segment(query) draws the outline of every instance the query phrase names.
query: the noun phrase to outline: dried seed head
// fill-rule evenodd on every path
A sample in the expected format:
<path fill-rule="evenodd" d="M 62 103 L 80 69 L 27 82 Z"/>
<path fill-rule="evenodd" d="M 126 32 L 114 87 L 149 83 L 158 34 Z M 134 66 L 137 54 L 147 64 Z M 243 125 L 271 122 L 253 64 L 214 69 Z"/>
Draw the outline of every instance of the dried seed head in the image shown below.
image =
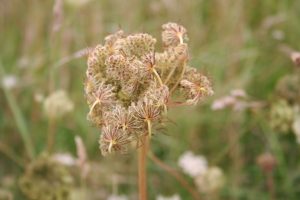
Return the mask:
<path fill-rule="evenodd" d="M 133 114 L 133 116 L 135 120 L 136 126 L 140 128 L 140 129 L 144 129 L 147 130 L 147 123 L 150 122 L 154 122 L 160 118 L 161 116 L 162 109 L 159 107 L 155 106 L 152 100 L 147 98 L 145 98 L 137 102 L 137 104 L 135 104 L 131 105 L 129 109 L 130 109 Z"/>
<path fill-rule="evenodd" d="M 102 77 L 105 70 L 105 60 L 109 53 L 108 52 L 106 47 L 101 45 L 97 45 L 94 50 L 89 54 L 87 63 L 88 67 L 87 72 L 87 77 L 94 78 L 98 77 Z"/>
<path fill-rule="evenodd" d="M 113 151 L 123 151 L 124 145 L 123 144 L 133 140 L 140 141 L 140 137 L 151 132 L 152 126 L 162 125 L 164 115 L 167 111 L 172 94 L 175 90 L 180 92 L 179 88 L 184 88 L 188 95 L 188 102 L 196 103 L 200 99 L 205 96 L 212 95 L 212 90 L 209 82 L 206 77 L 191 68 L 187 66 L 188 58 L 188 47 L 184 40 L 186 36 L 186 30 L 181 26 L 174 23 L 168 23 L 163 26 L 163 41 L 167 47 L 162 53 L 155 53 L 155 49 L 156 39 L 149 34 L 141 33 L 126 36 L 123 31 L 119 31 L 106 37 L 104 45 L 98 45 L 94 50 L 90 52 L 88 60 L 87 79 L 85 85 L 85 92 L 90 111 L 87 117 L 100 128 L 104 129 L 100 140 L 100 144 L 103 154 Z M 111 137 L 118 138 L 115 140 Z"/>
<path fill-rule="evenodd" d="M 102 134 L 101 134 L 99 142 L 101 151 L 104 156 L 108 154 L 109 153 L 115 152 L 126 153 L 127 151 L 127 145 L 130 141 L 129 137 L 125 133 L 121 128 L 120 130 L 117 126 L 107 125 L 109 126 L 104 126 L 102 129 Z"/>
<path fill-rule="evenodd" d="M 197 104 L 199 101 L 200 100 L 204 97 L 213 95 L 213 91 L 209 81 L 207 77 L 203 75 L 200 75 L 198 80 L 194 82 L 191 81 L 186 79 L 182 80 L 180 83 L 183 88 L 187 90 L 188 98 L 187 103 L 193 105 Z"/>
<path fill-rule="evenodd" d="M 131 111 L 132 110 L 128 110 L 124 107 L 120 105 L 117 105 L 111 112 L 107 112 L 105 115 L 106 124 L 113 124 L 115 125 L 124 131 L 125 131 L 126 134 L 129 134 L 133 132 L 136 128 L 136 127 L 133 115 Z"/>
<path fill-rule="evenodd" d="M 113 105 L 116 100 L 115 97 L 115 93 L 113 92 L 114 88 L 112 85 L 106 84 L 102 82 L 98 85 L 97 86 L 97 90 L 95 90 L 90 96 L 89 94 L 87 98 L 90 109 L 89 113 L 88 114 L 88 119 L 90 119 L 94 124 L 98 125 L 102 124 L 102 112 L 107 110 L 111 106 Z"/>
<path fill-rule="evenodd" d="M 162 25 L 163 32 L 162 33 L 162 38 L 163 42 L 166 47 L 173 46 L 173 47 L 179 45 L 177 44 L 183 43 L 183 40 L 186 39 L 187 35 L 185 34 L 187 33 L 186 29 L 182 26 L 175 23 L 169 23 Z"/>
<path fill-rule="evenodd" d="M 125 55 L 130 57 L 133 56 L 140 57 L 147 53 L 152 52 L 154 51 L 154 47 L 156 43 L 156 39 L 151 36 L 151 35 L 143 33 L 137 33 L 139 34 L 130 35 L 126 38 L 116 41 L 115 46 L 116 51 L 122 52 L 126 54 Z"/>

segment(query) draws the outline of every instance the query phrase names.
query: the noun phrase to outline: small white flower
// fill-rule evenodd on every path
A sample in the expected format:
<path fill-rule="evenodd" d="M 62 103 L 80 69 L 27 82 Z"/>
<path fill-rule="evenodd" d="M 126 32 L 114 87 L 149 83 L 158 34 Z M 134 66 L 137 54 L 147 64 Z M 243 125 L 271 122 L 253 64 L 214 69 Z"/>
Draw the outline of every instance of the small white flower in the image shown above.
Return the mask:
<path fill-rule="evenodd" d="M 194 178 L 195 177 L 204 173 L 207 169 L 207 161 L 205 157 L 200 155 L 194 155 L 191 151 L 187 151 L 182 155 L 181 156 L 178 161 L 178 165 L 182 168 L 183 172 Z"/>
<path fill-rule="evenodd" d="M 67 113 L 71 112 L 73 110 L 74 106 L 73 102 L 71 101 L 66 92 L 62 90 L 59 90 L 54 92 L 44 100 L 44 110 L 46 114 L 49 118 L 57 118 L 61 117 Z"/>
<path fill-rule="evenodd" d="M 128 197 L 124 195 L 110 195 L 107 200 L 128 200 Z"/>
<path fill-rule="evenodd" d="M 56 153 L 58 154 L 54 154 L 52 157 L 52 159 L 59 163 L 63 165 L 70 166 L 74 166 L 76 164 L 76 160 L 75 159 L 71 154 L 67 153 Z"/>
<path fill-rule="evenodd" d="M 210 167 L 206 172 L 196 177 L 195 180 L 196 186 L 197 186 L 199 191 L 206 193 L 209 193 L 214 192 L 218 190 L 223 186 L 225 182 L 225 178 L 222 170 L 218 167 Z"/>
<path fill-rule="evenodd" d="M 156 198 L 156 200 L 181 200 L 180 196 L 177 194 L 172 195 L 174 196 L 165 197 L 167 196 L 158 195 Z"/>
<path fill-rule="evenodd" d="M 295 136 L 296 134 L 297 143 L 300 144 L 300 116 L 296 116 L 292 125 L 292 129 L 293 129 Z"/>
<path fill-rule="evenodd" d="M 19 81 L 18 82 L 18 77 L 14 75 L 7 75 L 3 77 L 2 80 L 2 87 L 6 89 L 11 89 L 16 87 Z"/>

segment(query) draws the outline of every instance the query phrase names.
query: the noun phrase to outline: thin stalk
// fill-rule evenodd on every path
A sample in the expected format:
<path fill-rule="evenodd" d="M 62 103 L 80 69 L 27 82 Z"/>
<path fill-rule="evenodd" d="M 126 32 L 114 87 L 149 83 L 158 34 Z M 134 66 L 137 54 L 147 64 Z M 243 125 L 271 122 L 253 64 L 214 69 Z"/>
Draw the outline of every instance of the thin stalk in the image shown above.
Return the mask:
<path fill-rule="evenodd" d="M 148 136 L 146 135 L 144 135 L 142 139 L 142 141 L 143 145 L 139 148 L 138 153 L 138 176 L 139 194 L 139 200 L 147 200 L 147 184 L 146 165 L 146 157 L 148 149 Z"/>
<path fill-rule="evenodd" d="M 56 122 L 54 118 L 49 118 L 48 129 L 47 147 L 47 150 L 50 155 L 52 153 L 55 141 L 56 129 Z"/>
<path fill-rule="evenodd" d="M 149 140 L 151 137 L 152 131 L 151 126 L 151 121 L 147 119 L 148 134 L 146 134 L 143 136 L 142 137 L 142 141 L 141 141 L 143 145 L 139 148 L 138 155 L 138 175 L 139 193 L 139 200 L 147 200 L 147 171 L 146 173 L 147 164 L 146 162 L 149 145 Z"/>
<path fill-rule="evenodd" d="M 30 159 L 34 158 L 35 153 L 34 150 L 34 146 L 28 130 L 28 127 L 26 126 L 26 122 L 18 105 L 15 98 L 14 97 L 10 91 L 4 87 L 3 88 L 4 94 L 5 96 L 10 109 L 16 122 L 17 127 L 19 131 L 18 133 L 19 133 L 22 139 L 25 146 L 26 152 L 28 155 Z M 1 62 L 0 63 L 0 78 L 2 79 L 5 72 Z"/>
<path fill-rule="evenodd" d="M 169 73 L 164 82 L 164 84 L 167 84 L 171 78 L 177 68 L 176 66 L 173 66 L 173 68 Z"/>
<path fill-rule="evenodd" d="M 153 67 L 153 72 L 159 82 L 160 86 L 163 86 L 163 83 L 159 75 L 155 69 Z"/>
<path fill-rule="evenodd" d="M 184 61 L 182 70 L 180 76 L 173 87 L 171 88 L 170 93 L 170 94 L 175 90 L 177 86 L 180 82 L 185 72 L 186 66 L 186 61 Z"/>
<path fill-rule="evenodd" d="M 183 176 L 174 169 L 171 167 L 162 162 L 162 161 L 151 152 L 149 152 L 148 155 L 152 161 L 168 173 L 176 179 L 181 185 L 184 188 L 190 193 L 194 200 L 200 200 L 199 194 L 198 194 L 196 190 L 194 190 L 192 186 L 185 180 Z"/>

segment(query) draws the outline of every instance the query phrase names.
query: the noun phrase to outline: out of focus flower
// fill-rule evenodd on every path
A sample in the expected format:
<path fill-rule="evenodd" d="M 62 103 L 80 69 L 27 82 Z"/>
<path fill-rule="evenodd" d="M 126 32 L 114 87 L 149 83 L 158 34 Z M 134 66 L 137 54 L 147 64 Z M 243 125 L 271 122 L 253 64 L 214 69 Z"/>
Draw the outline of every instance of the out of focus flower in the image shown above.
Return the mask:
<path fill-rule="evenodd" d="M 292 127 L 293 131 L 296 136 L 297 140 L 297 143 L 300 144 L 300 116 L 298 116 L 300 115 L 296 116 L 292 125 Z"/>
<path fill-rule="evenodd" d="M 1 189 L 0 187 L 0 199 L 3 200 L 13 200 L 13 196 L 11 192 L 5 189 Z"/>
<path fill-rule="evenodd" d="M 272 31 L 272 37 L 277 40 L 283 40 L 285 36 L 285 33 L 281 30 L 276 30 Z"/>
<path fill-rule="evenodd" d="M 87 155 L 85 146 L 80 136 L 76 136 L 75 139 L 76 148 L 77 152 L 77 158 L 76 162 L 81 171 L 81 177 L 84 178 L 86 177 L 90 169 L 90 167 L 87 161 Z"/>
<path fill-rule="evenodd" d="M 272 172 L 274 168 L 275 167 L 277 162 L 274 156 L 270 153 L 264 153 L 260 155 L 259 155 L 257 159 L 257 163 L 264 172 Z"/>
<path fill-rule="evenodd" d="M 293 121 L 294 113 L 292 106 L 289 105 L 288 102 L 282 99 L 272 105 L 270 113 L 270 125 L 274 130 L 279 131 L 283 133 L 287 133 L 290 129 L 291 125 Z"/>
<path fill-rule="evenodd" d="M 246 92 L 242 89 L 234 89 L 230 91 L 231 96 L 238 97 L 242 97 L 243 98 L 247 97 L 247 96 Z"/>
<path fill-rule="evenodd" d="M 128 197 L 124 195 L 113 195 L 109 196 L 107 200 L 128 200 Z"/>
<path fill-rule="evenodd" d="M 171 196 L 166 197 L 168 196 L 166 196 L 158 195 L 156 198 L 156 200 L 181 200 L 180 196 L 177 194 L 175 194 Z"/>
<path fill-rule="evenodd" d="M 72 111 L 74 107 L 74 105 L 73 103 L 68 96 L 66 92 L 62 90 L 57 90 L 59 91 L 56 91 L 46 98 L 44 102 L 44 110 L 47 117 L 52 118 L 57 118 L 61 117 L 66 114 Z"/>
<path fill-rule="evenodd" d="M 211 108 L 213 110 L 221 110 L 226 108 L 230 108 L 234 110 L 235 111 L 242 111 L 248 108 L 257 108 L 263 105 L 261 104 L 263 103 L 249 100 L 247 93 L 244 90 L 240 89 L 233 89 L 235 90 L 231 90 L 230 94 L 228 95 L 215 100 L 212 105 Z"/>
<path fill-rule="evenodd" d="M 6 89 L 10 89 L 15 88 L 18 84 L 19 80 L 18 82 L 18 77 L 14 75 L 5 75 L 2 79 L 2 87 Z"/>
<path fill-rule="evenodd" d="M 202 174 L 196 177 L 195 180 L 196 185 L 198 188 L 198 190 L 204 193 L 210 193 L 215 192 L 223 187 L 225 183 L 225 177 L 222 170 L 218 167 L 210 167 Z"/>
<path fill-rule="evenodd" d="M 300 66 L 300 52 L 292 52 L 290 55 L 291 58 L 294 63 L 298 66 Z"/>
<path fill-rule="evenodd" d="M 183 172 L 194 178 L 195 177 L 200 175 L 204 173 L 207 169 L 207 161 L 205 157 L 203 156 L 198 155 L 194 155 L 191 151 L 188 151 L 181 155 L 181 156 L 178 161 L 178 165 L 182 168 Z"/>
<path fill-rule="evenodd" d="M 56 153 L 58 154 L 54 154 L 52 157 L 53 160 L 63 165 L 67 166 L 71 166 L 75 165 L 76 161 L 74 157 L 71 154 L 67 153 Z"/>
<path fill-rule="evenodd" d="M 71 189 L 74 183 L 74 180 L 66 166 L 62 165 L 51 158 L 47 157 L 48 156 L 44 154 L 36 159 L 26 167 L 24 174 L 20 177 L 19 181 L 19 185 L 20 189 L 26 198 L 27 199 L 69 199 L 70 195 Z"/>

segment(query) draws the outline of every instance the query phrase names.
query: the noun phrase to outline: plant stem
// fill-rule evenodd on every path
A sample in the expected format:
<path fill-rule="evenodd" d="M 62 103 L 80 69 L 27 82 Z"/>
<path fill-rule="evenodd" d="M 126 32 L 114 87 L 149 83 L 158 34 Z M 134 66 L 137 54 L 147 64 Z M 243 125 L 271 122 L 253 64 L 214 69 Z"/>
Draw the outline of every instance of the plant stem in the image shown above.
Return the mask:
<path fill-rule="evenodd" d="M 56 123 L 54 118 L 49 118 L 48 129 L 47 147 L 47 150 L 50 155 L 52 153 L 55 139 L 56 132 L 55 128 L 56 130 Z"/>
<path fill-rule="evenodd" d="M 196 190 L 195 191 L 191 185 L 185 180 L 183 176 L 174 169 L 161 161 L 158 157 L 156 157 L 153 153 L 149 152 L 148 157 L 149 155 L 150 159 L 160 167 L 163 169 L 177 180 L 181 185 L 183 187 L 190 193 L 194 200 L 200 200 L 199 194 L 198 194 Z"/>
<path fill-rule="evenodd" d="M 5 96 L 10 109 L 16 122 L 16 125 L 19 131 L 19 133 L 24 143 L 25 148 L 28 155 L 30 159 L 33 159 L 35 155 L 34 145 L 33 144 L 26 122 L 18 105 L 16 100 L 10 90 L 9 90 L 4 87 L 3 88 L 4 94 Z M 4 68 L 2 65 L 1 60 L 0 63 L 0 79 L 2 79 L 5 74 Z"/>
<path fill-rule="evenodd" d="M 144 135 L 142 139 L 142 141 L 143 145 L 139 148 L 138 153 L 138 176 L 139 194 L 139 200 L 147 200 L 147 184 L 146 165 L 146 157 L 148 149 L 148 136 L 146 135 Z"/>

